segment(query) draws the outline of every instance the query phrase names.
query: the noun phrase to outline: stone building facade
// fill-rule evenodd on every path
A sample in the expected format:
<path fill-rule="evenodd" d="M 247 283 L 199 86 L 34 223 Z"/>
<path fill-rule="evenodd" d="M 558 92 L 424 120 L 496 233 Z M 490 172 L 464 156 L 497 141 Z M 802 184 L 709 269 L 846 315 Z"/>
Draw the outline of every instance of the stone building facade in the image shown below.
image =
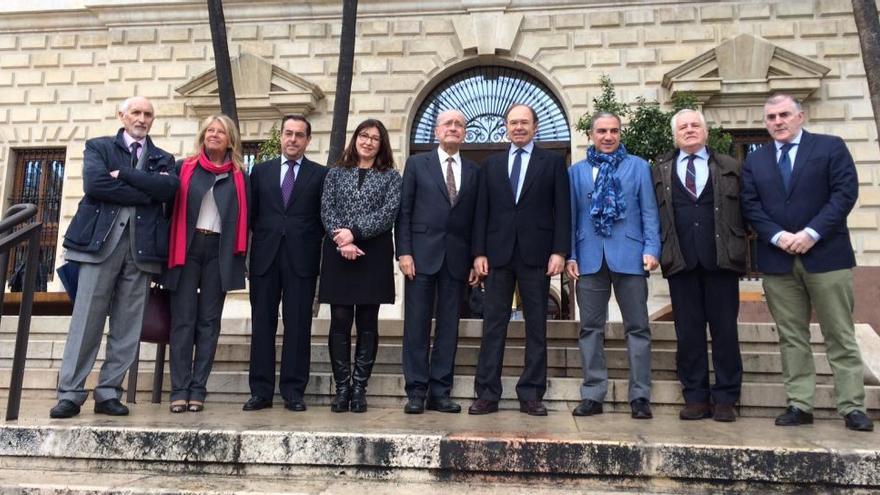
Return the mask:
<path fill-rule="evenodd" d="M 761 104 L 772 91 L 788 91 L 804 98 L 809 130 L 843 135 L 856 159 L 861 187 L 858 205 L 849 219 L 859 264 L 880 265 L 880 154 L 850 0 L 706 1 L 484 0 L 360 1 L 349 128 L 368 116 L 381 119 L 389 128 L 397 162 L 402 165 L 412 148 L 410 138 L 418 108 L 437 85 L 458 72 L 484 65 L 514 68 L 542 82 L 557 99 L 571 124 L 590 109 L 591 99 L 599 95 L 599 78 L 607 73 L 625 102 L 640 96 L 666 104 L 674 91 L 694 91 L 711 121 L 731 130 L 762 129 Z M 208 14 L 204 3 L 181 0 L 141 3 L 118 0 L 11 0 L 0 6 L 0 191 L 7 207 L 15 196 L 16 157 L 34 148 L 64 148 L 65 166 L 58 230 L 63 233 L 82 194 L 82 152 L 85 139 L 116 132 L 115 108 L 128 95 L 143 95 L 154 101 L 158 118 L 151 134 L 158 145 L 180 156 L 190 152 L 199 117 L 218 109 Z M 336 1 L 290 2 L 267 0 L 226 0 L 225 7 L 230 53 L 233 58 L 243 140 L 263 140 L 282 113 L 305 112 L 314 123 L 310 158 L 325 162 L 329 144 L 338 56 L 341 7 Z M 572 129 L 569 154 L 576 160 L 583 155 L 587 140 Z M 399 303 L 382 314 L 401 315 Z M 659 294 L 666 284 L 653 283 Z M 61 259 L 60 239 L 55 257 Z"/>

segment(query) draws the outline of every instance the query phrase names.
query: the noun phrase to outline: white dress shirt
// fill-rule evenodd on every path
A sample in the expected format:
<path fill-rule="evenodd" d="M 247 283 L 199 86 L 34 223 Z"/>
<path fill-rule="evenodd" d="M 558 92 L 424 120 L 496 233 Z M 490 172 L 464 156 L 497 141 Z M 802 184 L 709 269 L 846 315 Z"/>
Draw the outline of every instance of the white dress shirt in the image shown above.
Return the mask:
<path fill-rule="evenodd" d="M 534 142 L 531 141 L 521 148 L 524 151 L 521 155 L 521 167 L 515 199 L 518 202 L 522 190 L 523 184 L 534 147 Z M 516 157 L 516 150 L 518 149 L 515 145 L 511 144 L 508 156 L 508 176 L 509 178 L 512 171 L 514 161 Z"/>
<path fill-rule="evenodd" d="M 699 197 L 706 185 L 709 177 L 708 158 L 709 158 L 708 151 L 704 145 L 701 149 L 694 153 L 695 157 L 694 162 L 695 176 L 696 196 Z M 680 180 L 682 185 L 686 185 L 687 168 L 688 158 L 691 155 L 683 150 L 680 150 L 676 164 L 676 172 Z"/>
<path fill-rule="evenodd" d="M 461 183 L 461 159 L 459 151 L 452 155 L 450 155 L 444 151 L 441 147 L 437 147 L 441 168 L 441 172 L 445 182 L 447 174 L 447 162 L 448 158 L 452 158 L 453 160 L 452 168 L 456 192 L 460 191 Z"/>

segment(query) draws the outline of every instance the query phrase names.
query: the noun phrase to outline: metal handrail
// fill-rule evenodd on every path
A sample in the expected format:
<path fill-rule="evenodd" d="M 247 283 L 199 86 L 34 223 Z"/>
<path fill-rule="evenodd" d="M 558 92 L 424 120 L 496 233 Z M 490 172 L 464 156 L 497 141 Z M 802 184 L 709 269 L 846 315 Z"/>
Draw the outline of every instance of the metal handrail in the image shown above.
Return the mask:
<path fill-rule="evenodd" d="M 13 230 L 36 216 L 38 206 L 28 203 L 14 205 L 8 209 L 0 223 L 0 275 L 0 308 L 2 308 L 4 297 L 9 258 L 9 251 L 19 244 L 26 241 L 28 245 L 19 315 L 6 414 L 6 421 L 17 420 L 19 414 L 32 311 L 36 279 L 36 273 L 39 268 L 39 245 L 42 223 L 38 222 L 28 224 L 17 230 Z M 2 311 L 0 311 L 0 319 L 2 319 Z"/>

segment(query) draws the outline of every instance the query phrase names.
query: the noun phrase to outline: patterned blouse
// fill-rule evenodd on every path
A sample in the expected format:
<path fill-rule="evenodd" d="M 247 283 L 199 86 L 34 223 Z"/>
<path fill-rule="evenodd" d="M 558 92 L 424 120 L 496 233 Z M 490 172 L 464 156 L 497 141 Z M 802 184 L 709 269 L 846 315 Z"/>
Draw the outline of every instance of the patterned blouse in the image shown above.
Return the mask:
<path fill-rule="evenodd" d="M 358 168 L 333 167 L 328 172 L 324 182 L 321 207 L 321 215 L 324 226 L 329 236 L 335 229 L 346 228 L 351 229 L 355 241 L 369 239 L 391 230 L 395 222 L 399 207 L 402 180 L 400 174 L 393 169 L 380 172 L 373 169 L 368 170 L 362 185 L 358 188 Z"/>

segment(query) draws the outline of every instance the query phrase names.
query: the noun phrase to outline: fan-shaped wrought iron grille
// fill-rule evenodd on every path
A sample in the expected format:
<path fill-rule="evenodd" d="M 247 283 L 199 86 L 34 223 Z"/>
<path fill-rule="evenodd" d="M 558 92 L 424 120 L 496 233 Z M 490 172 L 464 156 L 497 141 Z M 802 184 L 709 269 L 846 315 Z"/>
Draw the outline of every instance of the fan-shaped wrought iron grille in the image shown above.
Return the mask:
<path fill-rule="evenodd" d="M 539 125 L 535 141 L 570 141 L 570 129 L 561 104 L 545 85 L 533 77 L 523 72 L 505 67 L 490 66 L 470 69 L 454 75 L 441 83 L 424 101 L 418 111 L 411 138 L 414 144 L 428 144 L 435 143 L 434 129 L 437 116 L 447 109 L 460 109 L 467 119 L 466 143 L 499 143 L 507 141 L 503 114 L 512 103 L 523 103 L 532 107 L 538 115 Z"/>

